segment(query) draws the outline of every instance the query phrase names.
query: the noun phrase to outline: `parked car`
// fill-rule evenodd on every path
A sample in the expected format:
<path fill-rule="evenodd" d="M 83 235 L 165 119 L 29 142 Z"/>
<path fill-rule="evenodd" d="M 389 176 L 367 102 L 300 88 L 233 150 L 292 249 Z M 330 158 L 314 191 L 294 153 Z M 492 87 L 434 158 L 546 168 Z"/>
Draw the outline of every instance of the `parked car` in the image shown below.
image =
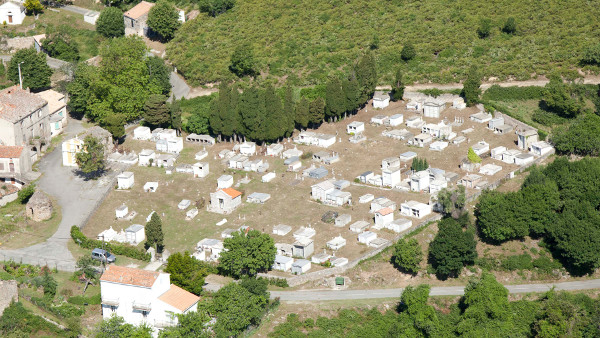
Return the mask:
<path fill-rule="evenodd" d="M 105 250 L 98 248 L 94 248 L 91 254 L 91 258 L 98 260 L 102 262 L 110 263 L 114 263 L 116 259 L 116 257 L 112 254 Z"/>

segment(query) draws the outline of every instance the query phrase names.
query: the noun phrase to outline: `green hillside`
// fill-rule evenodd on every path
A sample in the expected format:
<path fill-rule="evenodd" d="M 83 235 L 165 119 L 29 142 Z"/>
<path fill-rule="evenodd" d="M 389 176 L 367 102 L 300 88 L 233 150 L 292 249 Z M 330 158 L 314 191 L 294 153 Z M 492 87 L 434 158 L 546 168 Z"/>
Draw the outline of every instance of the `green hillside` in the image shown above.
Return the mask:
<path fill-rule="evenodd" d="M 167 47 L 168 56 L 183 74 L 196 85 L 234 77 L 228 70 L 230 57 L 237 45 L 246 42 L 251 43 L 262 72 L 279 79 L 294 73 L 299 79 L 298 84 L 312 84 L 321 82 L 334 70 L 344 70 L 378 38 L 377 57 L 381 83 L 388 83 L 395 69 L 402 63 L 400 52 L 405 43 L 412 42 L 417 49 L 417 58 L 405 64 L 407 79 L 412 81 L 455 82 L 463 78 L 469 65 L 473 63 L 480 65 L 485 77 L 527 79 L 533 74 L 544 74 L 555 67 L 576 68 L 583 52 L 587 47 L 600 42 L 600 7 L 597 1 L 569 0 L 378 0 L 238 0 L 234 9 L 215 18 L 202 15 L 184 25 Z M 492 19 L 492 35 L 486 39 L 479 39 L 477 29 L 484 18 Z M 502 34 L 501 29 L 508 17 L 516 18 L 517 30 L 515 35 Z"/>

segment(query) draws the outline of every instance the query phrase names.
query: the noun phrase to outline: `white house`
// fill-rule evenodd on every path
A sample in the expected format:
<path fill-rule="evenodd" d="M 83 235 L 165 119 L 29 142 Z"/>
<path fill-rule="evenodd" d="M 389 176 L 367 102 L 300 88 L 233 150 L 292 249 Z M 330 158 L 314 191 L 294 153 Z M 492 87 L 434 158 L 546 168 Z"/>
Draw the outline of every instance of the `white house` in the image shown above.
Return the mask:
<path fill-rule="evenodd" d="M 268 145 L 267 148 L 266 155 L 269 156 L 278 156 L 282 153 L 284 148 L 282 144 L 276 143 L 274 144 Z"/>
<path fill-rule="evenodd" d="M 209 163 L 207 162 L 198 162 L 193 165 L 193 177 L 196 178 L 201 178 L 206 177 L 209 173 Z"/>
<path fill-rule="evenodd" d="M 382 170 L 382 182 L 383 186 L 394 187 L 400 184 L 401 180 L 401 172 L 399 167 L 386 167 L 388 168 Z"/>
<path fill-rule="evenodd" d="M 133 134 L 133 138 L 137 140 L 150 140 L 152 136 L 152 135 L 151 131 L 149 127 L 141 126 L 134 128 Z"/>
<path fill-rule="evenodd" d="M 380 228 L 384 227 L 390 223 L 394 220 L 394 211 L 395 210 L 388 207 L 379 210 L 375 212 L 375 225 L 379 228 Z"/>
<path fill-rule="evenodd" d="M 256 144 L 253 142 L 242 142 L 244 143 L 240 144 L 239 149 L 240 154 L 245 155 L 251 156 L 256 154 Z"/>
<path fill-rule="evenodd" d="M 222 189 L 229 188 L 233 185 L 233 176 L 229 175 L 221 175 L 217 180 L 218 185 L 218 189 Z"/>
<path fill-rule="evenodd" d="M 531 144 L 530 149 L 531 153 L 538 156 L 543 156 L 547 154 L 551 153 L 555 150 L 554 149 L 550 144 L 544 141 L 538 141 L 540 142 L 535 142 Z"/>
<path fill-rule="evenodd" d="M 395 114 L 391 116 L 390 116 L 388 121 L 389 125 L 393 127 L 396 126 L 401 125 L 403 122 L 403 115 L 401 114 Z"/>
<path fill-rule="evenodd" d="M 344 246 L 346 245 L 346 241 L 343 237 L 339 236 L 336 237 L 326 243 L 326 245 L 329 249 L 334 250 L 338 250 Z"/>
<path fill-rule="evenodd" d="M 154 163 L 156 159 L 156 154 L 154 150 L 148 149 L 143 149 L 138 155 L 138 165 L 141 166 L 148 166 Z"/>
<path fill-rule="evenodd" d="M 364 126 L 364 122 L 354 121 L 347 125 L 347 133 L 350 134 L 358 134 L 364 132 L 365 128 Z"/>
<path fill-rule="evenodd" d="M 293 262 L 294 264 L 294 259 L 290 257 L 280 255 L 276 255 L 274 263 L 272 267 L 273 270 L 277 270 L 286 272 L 289 271 L 292 267 Z"/>
<path fill-rule="evenodd" d="M 49 118 L 51 137 L 53 137 L 59 134 L 63 131 L 66 126 L 68 121 L 66 107 L 67 103 L 66 102 L 65 95 L 54 90 L 50 89 L 35 94 L 48 102 Z M 37 50 L 37 40 L 35 40 L 36 48 Z"/>
<path fill-rule="evenodd" d="M 431 98 L 431 99 L 426 100 L 423 106 L 423 110 L 424 114 L 425 117 L 434 118 L 440 118 L 440 113 L 444 110 L 445 106 L 445 102 L 435 99 Z"/>
<path fill-rule="evenodd" d="M 428 171 L 427 170 L 423 170 L 415 173 L 411 175 L 410 182 L 410 187 L 411 191 L 419 192 L 428 190 L 430 185 L 430 176 Z"/>
<path fill-rule="evenodd" d="M 373 99 L 373 107 L 381 109 L 385 108 L 390 105 L 389 104 L 390 98 L 389 94 L 380 91 L 376 91 L 374 94 Z"/>
<path fill-rule="evenodd" d="M 126 171 L 118 175 L 117 178 L 118 189 L 129 189 L 133 186 L 134 182 L 134 174 L 135 173 Z"/>
<path fill-rule="evenodd" d="M 404 218 L 400 218 L 395 220 L 388 224 L 384 226 L 386 228 L 397 233 L 399 233 L 408 229 L 412 226 L 412 221 Z"/>
<path fill-rule="evenodd" d="M 311 198 L 314 200 L 319 200 L 323 202 L 327 201 L 327 195 L 335 190 L 335 188 L 332 182 L 330 181 L 324 181 L 319 183 L 318 183 L 311 186 Z"/>
<path fill-rule="evenodd" d="M 373 232 L 369 231 L 367 231 L 360 233 L 358 236 L 358 242 L 364 244 L 369 245 L 369 243 L 377 238 L 377 234 Z"/>
<path fill-rule="evenodd" d="M 430 214 L 432 211 L 431 205 L 426 204 L 414 201 L 409 201 L 401 204 L 401 215 L 408 216 L 418 218 L 422 218 Z"/>
<path fill-rule="evenodd" d="M 23 20 L 25 19 L 26 13 L 25 7 L 22 4 L 14 2 L 8 1 L 1 5 L 0 6 L 0 23 L 4 23 L 10 25 L 18 25 L 22 24 Z"/>
<path fill-rule="evenodd" d="M 154 330 L 158 330 L 164 327 L 176 325 L 178 320 L 176 314 L 184 314 L 196 311 L 197 305 L 201 298 L 170 283 L 170 274 L 118 266 L 110 264 L 100 278 L 102 313 L 103 319 L 108 319 L 114 315 L 122 317 L 126 323 L 138 326 L 144 323 Z"/>
<path fill-rule="evenodd" d="M 145 240 L 145 231 L 144 226 L 143 226 L 139 224 L 134 224 L 129 227 L 125 230 L 126 238 L 127 242 L 133 245 L 137 245 Z"/>
<path fill-rule="evenodd" d="M 299 274 L 305 273 L 311 269 L 311 261 L 304 259 L 298 259 L 292 264 L 291 271 L 294 274 L 301 275 Z"/>

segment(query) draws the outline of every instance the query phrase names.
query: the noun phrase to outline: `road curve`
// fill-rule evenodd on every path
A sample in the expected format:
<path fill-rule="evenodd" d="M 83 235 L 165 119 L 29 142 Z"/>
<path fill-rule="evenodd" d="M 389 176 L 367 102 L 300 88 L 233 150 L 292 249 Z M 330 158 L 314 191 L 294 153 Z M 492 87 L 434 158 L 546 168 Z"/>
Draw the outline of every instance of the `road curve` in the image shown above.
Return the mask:
<path fill-rule="evenodd" d="M 291 291 L 270 291 L 271 299 L 278 298 L 282 301 L 322 301 L 345 300 L 371 299 L 388 298 L 399 298 L 404 288 L 396 288 L 394 289 L 375 289 L 369 290 L 365 289 L 359 290 L 313 290 Z M 596 289 L 600 288 L 600 279 L 592 280 L 556 283 L 534 284 L 504 285 L 510 293 L 534 293 L 545 292 L 549 290 L 553 287 L 557 290 L 567 290 L 571 291 L 580 290 Z M 464 286 L 450 286 L 448 287 L 431 287 L 430 296 L 459 296 L 464 294 Z"/>

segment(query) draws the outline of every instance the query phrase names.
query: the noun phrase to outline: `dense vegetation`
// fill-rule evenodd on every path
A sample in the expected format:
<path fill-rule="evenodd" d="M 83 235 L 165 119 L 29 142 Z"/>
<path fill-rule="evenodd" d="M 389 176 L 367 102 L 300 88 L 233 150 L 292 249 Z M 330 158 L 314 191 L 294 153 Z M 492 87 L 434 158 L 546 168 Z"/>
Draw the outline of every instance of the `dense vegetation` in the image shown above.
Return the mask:
<path fill-rule="evenodd" d="M 438 232 L 429 247 L 429 262 L 431 263 L 437 277 L 441 279 L 446 279 L 449 277 L 458 277 L 464 266 L 473 265 L 477 256 L 475 234 L 467 214 L 465 214 L 457 220 L 447 217 L 438 222 Z"/>
<path fill-rule="evenodd" d="M 431 305 L 433 301 L 429 299 L 429 285 L 410 286 L 405 289 L 396 310 L 389 310 L 383 313 L 376 309 L 361 312 L 348 309 L 340 310 L 337 317 L 330 318 L 322 317 L 315 319 L 307 318 L 302 322 L 297 314 L 290 314 L 285 322 L 275 327 L 269 337 L 458 337 L 586 337 L 598 336 L 600 332 L 597 322 L 600 315 L 600 301 L 583 294 L 572 294 L 564 292 L 549 291 L 538 299 L 530 300 L 509 301 L 507 289 L 497 282 L 491 274 L 484 273 L 480 278 L 471 280 L 465 289 L 465 294 L 458 303 L 452 303 L 448 309 L 440 309 Z"/>
<path fill-rule="evenodd" d="M 542 237 L 556 258 L 560 260 L 564 267 L 573 274 L 579 275 L 591 273 L 600 266 L 600 253 L 597 249 L 600 244 L 600 216 L 597 211 L 600 204 L 600 158 L 587 158 L 577 161 L 569 162 L 567 158 L 558 158 L 552 163 L 541 169 L 534 168 L 523 184 L 520 191 L 507 193 L 493 192 L 485 192 L 476 207 L 477 225 L 482 239 L 489 242 L 498 243 L 527 236 Z"/>
<path fill-rule="evenodd" d="M 484 77 L 528 79 L 533 74 L 545 74 L 557 67 L 571 68 L 586 60 L 587 67 L 596 67 L 599 32 L 592 27 L 600 13 L 600 7 L 574 0 L 538 2 L 500 0 L 493 3 L 480 1 L 458 0 L 449 5 L 447 1 L 332 1 L 300 0 L 289 2 L 259 0 L 237 1 L 233 9 L 215 17 L 201 16 L 183 25 L 168 47 L 168 56 L 178 68 L 194 85 L 230 79 L 235 76 L 229 71 L 229 59 L 238 45 L 247 43 L 252 47 L 261 73 L 278 78 L 290 76 L 303 84 L 323 83 L 332 74 L 338 72 L 347 73 L 352 63 L 367 49 L 374 49 L 382 76 L 378 79 L 381 84 L 392 83 L 398 64 L 406 63 L 405 79 L 410 81 L 456 82 L 465 78 L 470 65 L 477 64 Z M 477 31 L 482 19 L 489 19 L 489 36 L 481 40 Z M 402 60 L 402 50 L 409 44 L 414 45 L 415 57 L 407 61 Z M 509 17 L 513 21 L 506 27 Z"/>
<path fill-rule="evenodd" d="M 262 233 L 257 230 L 250 230 L 246 233 L 241 231 L 233 233 L 233 237 L 225 239 L 224 244 L 225 251 L 222 251 L 219 262 L 219 268 L 224 274 L 239 278 L 243 276 L 255 276 L 259 272 L 265 272 L 269 270 L 273 264 L 275 259 L 276 251 L 273 238 L 267 234 Z"/>
<path fill-rule="evenodd" d="M 22 84 L 23 89 L 29 88 L 33 91 L 39 91 L 48 88 L 50 85 L 50 78 L 52 74 L 52 71 L 46 62 L 46 55 L 43 53 L 39 53 L 33 48 L 19 50 L 13 55 L 8 65 L 7 71 L 8 79 L 15 84 L 19 84 L 20 80 L 19 76 L 21 76 Z M 20 73 L 19 70 L 19 64 L 20 66 Z"/>

